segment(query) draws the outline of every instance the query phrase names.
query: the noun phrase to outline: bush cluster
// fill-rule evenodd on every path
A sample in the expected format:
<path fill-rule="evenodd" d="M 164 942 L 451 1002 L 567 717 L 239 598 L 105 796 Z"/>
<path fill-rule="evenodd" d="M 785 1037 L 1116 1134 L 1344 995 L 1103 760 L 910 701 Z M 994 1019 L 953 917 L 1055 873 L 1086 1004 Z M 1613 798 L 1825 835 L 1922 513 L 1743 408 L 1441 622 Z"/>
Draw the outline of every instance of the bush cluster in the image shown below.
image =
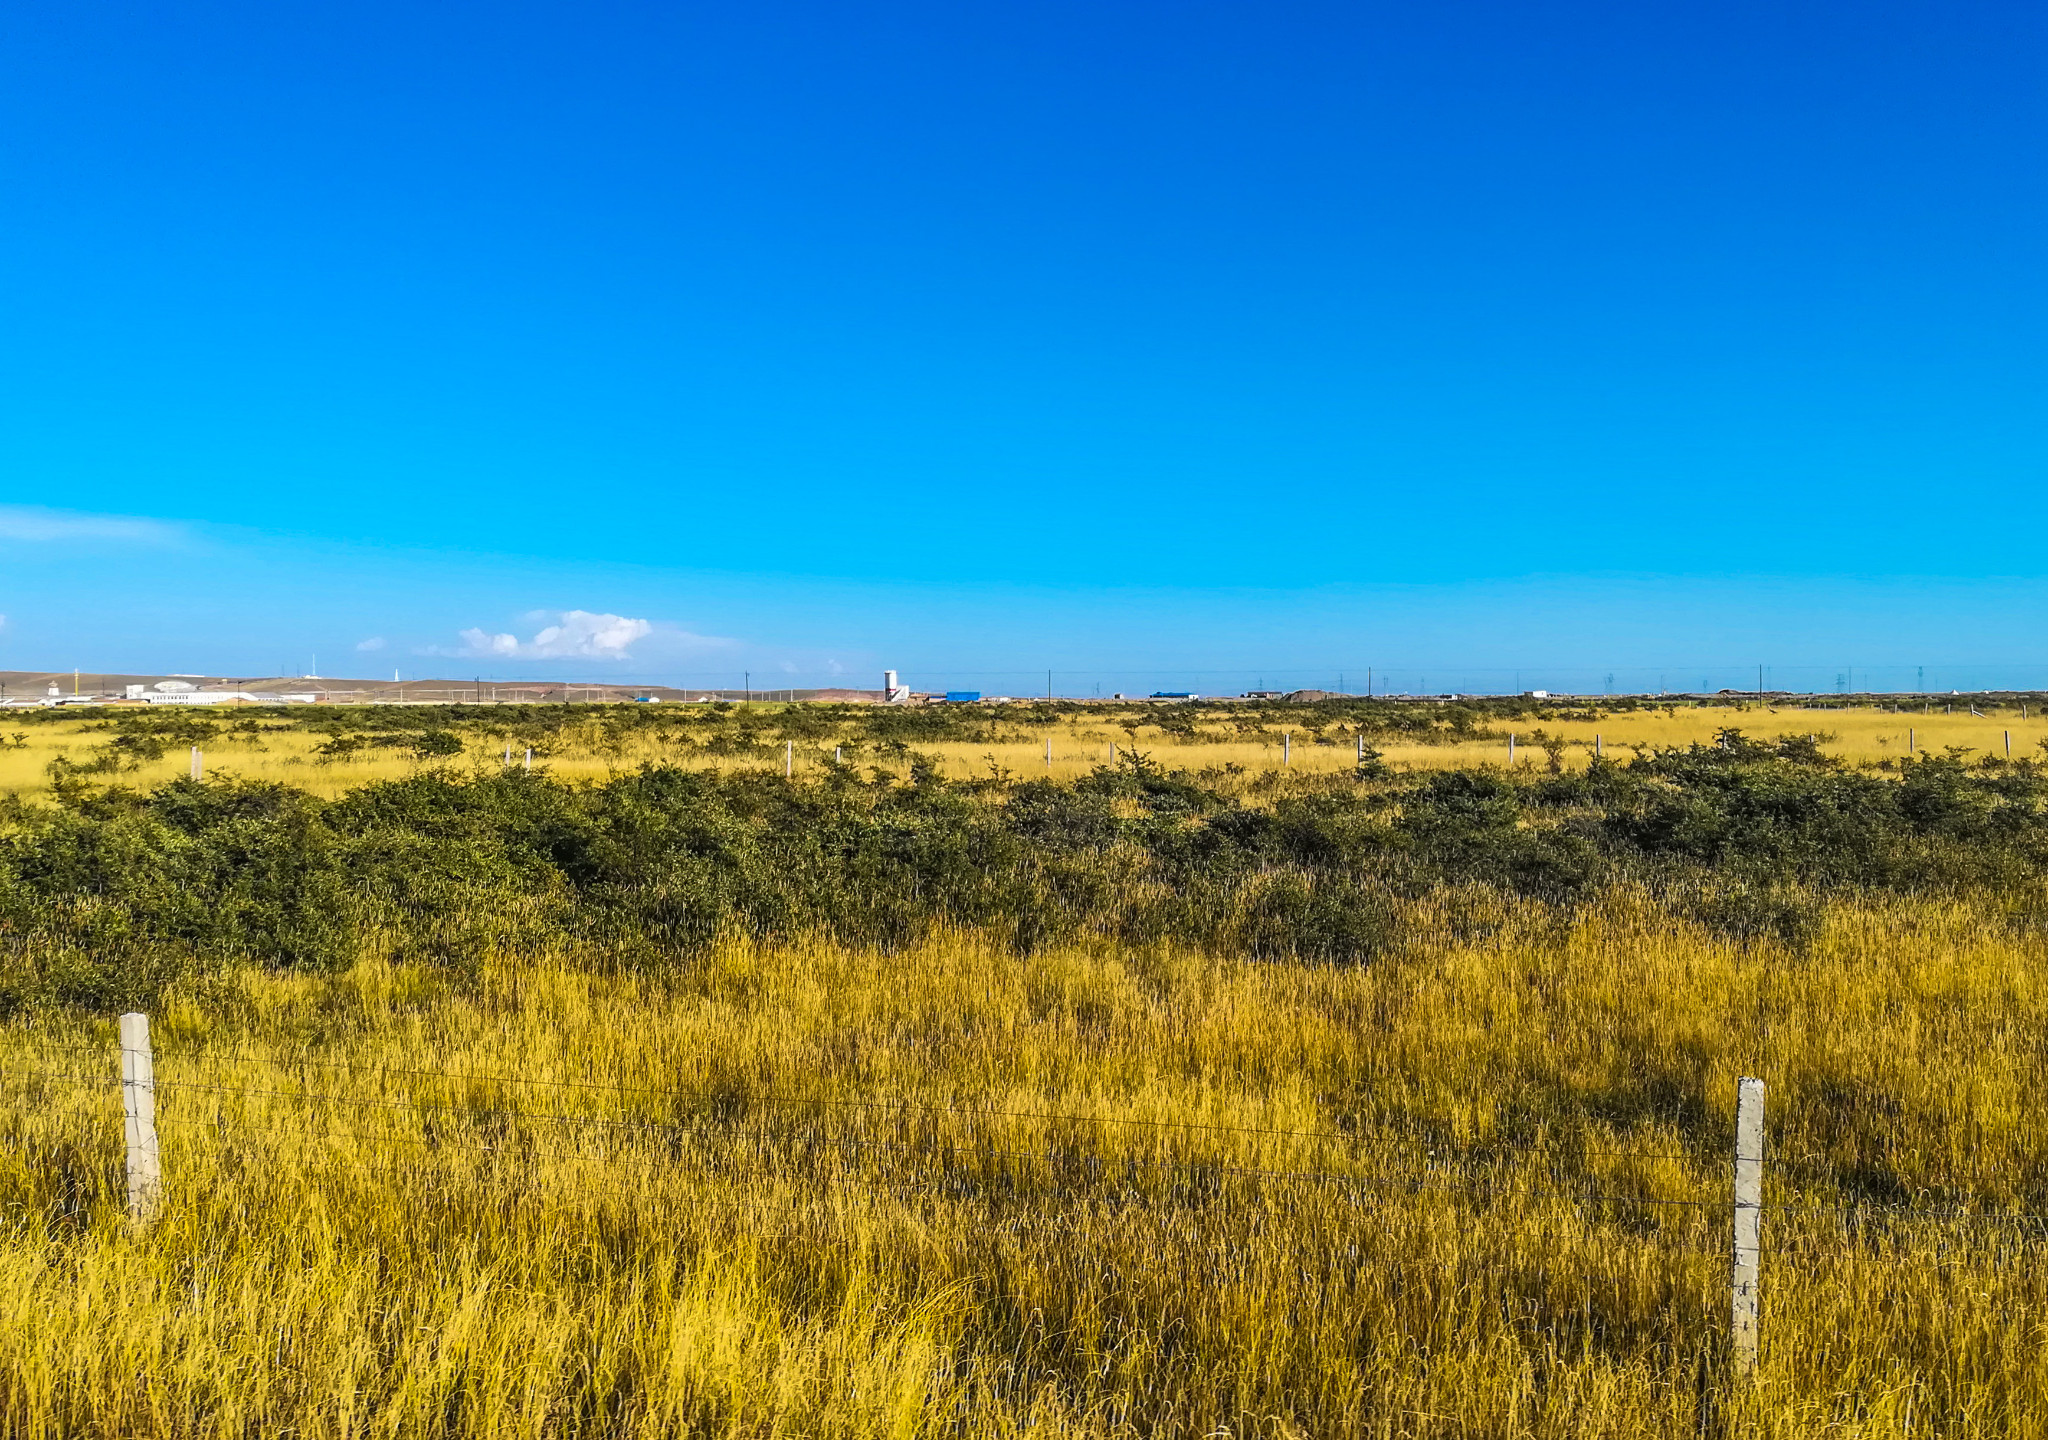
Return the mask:
<path fill-rule="evenodd" d="M 0 1012 L 47 1004 L 111 1007 L 141 1002 L 169 979 L 231 962 L 314 971 L 345 965 L 374 936 L 406 956 L 462 966 L 505 946 L 566 942 L 594 963 L 653 968 L 685 961 L 724 931 L 768 937 L 820 932 L 857 944 L 900 945 L 939 925 L 982 927 L 1024 951 L 1089 933 L 1139 943 L 1164 939 L 1264 956 L 1356 964 L 1403 943 L 1408 900 L 1488 889 L 1572 906 L 1628 882 L 1732 937 L 1800 943 L 1813 936 L 1820 901 L 1846 890 L 2001 890 L 2018 895 L 2048 858 L 2048 772 L 2033 764 L 1969 766 L 1956 756 L 1914 759 L 1896 779 L 1837 770 L 1804 742 L 1756 743 L 1730 730 L 1719 741 L 1537 779 L 1484 771 L 1306 781 L 1256 805 L 1132 752 L 1075 784 L 992 778 L 949 783 L 911 753 L 910 780 L 836 764 L 814 780 L 650 766 L 601 784 L 574 786 L 519 769 L 471 778 L 436 769 L 324 801 L 292 788 L 226 779 L 140 790 L 71 786 L 53 807 L 15 806 L 0 841 Z"/>

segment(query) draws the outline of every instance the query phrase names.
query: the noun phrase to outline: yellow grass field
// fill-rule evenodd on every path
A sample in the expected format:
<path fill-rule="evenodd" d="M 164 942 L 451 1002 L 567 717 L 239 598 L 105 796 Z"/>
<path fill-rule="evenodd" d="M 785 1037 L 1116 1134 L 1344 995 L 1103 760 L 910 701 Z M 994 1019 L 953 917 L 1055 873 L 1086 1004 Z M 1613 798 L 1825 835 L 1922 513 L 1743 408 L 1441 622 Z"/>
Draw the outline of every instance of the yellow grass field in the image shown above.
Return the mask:
<path fill-rule="evenodd" d="M 1489 1439 L 2048 1437 L 2048 1053 L 2039 881 L 2023 868 L 1971 892 L 1814 891 L 1811 928 L 1716 931 L 1671 897 L 1619 876 L 1577 904 L 1549 904 L 1464 878 L 1386 892 L 1398 943 L 1346 964 L 1250 958 L 1107 928 L 1021 955 L 1009 936 L 943 927 L 891 950 L 803 939 L 622 946 L 587 912 L 520 880 L 420 911 L 370 910 L 339 951 L 273 950 L 268 971 L 197 955 L 151 1006 L 166 1188 L 147 1224 L 128 1216 L 114 1020 L 24 999 L 0 1043 L 0 1435 L 39 1437 L 913 1437 L 1482 1437 Z M 554 775 L 591 781 L 650 762 L 779 771 L 779 748 L 730 757 L 592 707 L 515 737 L 465 715 L 465 753 L 422 763 L 390 748 L 317 756 L 324 737 L 259 716 L 205 741 L 208 769 L 332 794 L 436 764 L 487 773 L 534 738 Z M 1001 769 L 1076 778 L 1133 743 L 1164 764 L 1267 795 L 1288 712 L 1208 715 L 1191 737 L 1170 712 L 1087 710 L 1047 726 L 977 711 L 984 738 L 916 744 L 960 777 Z M 1610 750 L 1820 732 L 1842 760 L 1880 772 L 1904 747 L 2039 750 L 2029 717 L 1721 707 L 1532 721 L 1518 763 L 1546 767 L 1539 726 L 1581 765 L 1596 733 Z M 1762 1365 L 1747 1383 L 1731 1375 L 1728 1340 L 1733 1100 L 1744 1074 L 1769 1085 Z M 35 932 L 32 905 L 5 912 L 0 956 L 35 977 L 119 954 L 122 911 L 89 879 L 40 903 L 75 926 Z M 47 796 L 53 763 L 107 755 L 104 716 L 63 715 L 0 727 L 0 793 Z M 1496 737 L 1382 747 L 1397 770 L 1506 762 L 1505 721 Z M 1286 767 L 1304 776 L 1350 769 L 1353 738 L 1305 710 Z M 67 821 L 41 876 L 138 842 L 115 818 Z M 92 783 L 153 784 L 186 773 L 183 747 L 132 770 L 87 772 Z M 796 766 L 817 769 L 853 727 L 796 744 Z M 853 759 L 900 773 L 909 754 L 863 737 Z M 250 856 L 232 828 L 211 842 L 229 870 Z M 129 913 L 187 891 L 155 880 Z M 428 844 L 408 864 L 467 863 Z M 764 706 L 761 734 L 803 718 Z"/>
<path fill-rule="evenodd" d="M 2048 1435 L 2048 1252 L 2037 1221 L 2011 1220 L 2048 1160 L 2034 1099 L 2048 1087 L 2048 1000 L 2033 942 L 1956 903 L 1834 908 L 1816 949 L 1799 959 L 1712 941 L 1623 893 L 1573 920 L 1532 905 L 1497 914 L 1491 935 L 1360 968 L 1257 964 L 1151 949 L 1079 948 L 1023 959 L 958 934 L 892 956 L 814 945 L 728 946 L 667 976 L 592 973 L 572 952 L 495 960 L 472 972 L 397 968 L 373 952 L 333 977 L 232 974 L 181 992 L 154 1017 L 167 1190 L 155 1223 L 137 1230 L 120 1216 L 121 1126 L 112 1022 L 50 1019 L 0 1030 L 0 1429 L 10 1436 L 1010 1436 L 1907 1437 Z M 1729 1113 L 1740 1074 L 1770 1083 L 1763 1367 L 1748 1388 L 1725 1379 Z"/>
<path fill-rule="evenodd" d="M 1874 708 L 1690 707 L 1605 713 L 1598 719 L 1491 721 L 1497 736 L 1454 743 L 1376 742 L 1388 766 L 1398 771 L 1509 765 L 1507 734 L 1516 733 L 1515 767 L 1539 771 L 1549 763 L 1535 732 L 1566 740 L 1562 764 L 1583 767 L 1597 740 L 1611 757 L 1625 759 L 1633 750 L 1710 742 L 1717 731 L 1731 725 L 1754 737 L 1821 733 L 1823 751 L 1853 765 L 1876 767 L 1919 751 L 1961 747 L 1976 757 L 2002 755 L 2040 759 L 2048 723 L 2032 706 L 2024 718 L 2011 708 L 1978 719 L 1960 699 L 1954 713 L 1909 714 Z M 1157 711 L 1086 710 L 1051 726 L 1022 725 L 991 706 L 995 738 L 984 741 L 935 741 L 916 745 L 956 778 L 988 775 L 992 763 L 1021 778 L 1043 775 L 1069 781 L 1109 762 L 1113 747 L 1136 746 L 1168 768 L 1198 770 L 1236 766 L 1251 774 L 1283 769 L 1283 733 L 1290 733 L 1284 767 L 1302 774 L 1344 773 L 1355 765 L 1354 740 L 1328 729 L 1321 738 L 1281 717 L 1266 716 L 1264 734 L 1239 737 L 1214 719 L 1203 719 L 1195 741 L 1160 730 Z M 340 760 L 314 755 L 323 735 L 279 729 L 259 735 L 222 734 L 205 744 L 206 771 L 290 784 L 329 797 L 368 782 L 414 774 L 421 764 L 397 750 L 366 751 Z M 762 756 L 723 757 L 667 743 L 654 733 L 605 740 L 596 724 L 603 707 L 570 707 L 593 718 L 589 727 L 566 730 L 538 763 L 560 778 L 594 780 L 656 760 L 693 768 L 780 771 L 784 747 Z M 0 793 L 32 797 L 48 791 L 48 763 L 57 756 L 84 761 L 105 738 L 92 718 L 59 718 L 12 725 L 0 714 Z M 490 706 L 475 711 L 486 738 L 474 738 L 455 767 L 488 770 L 502 764 L 507 747 L 522 764 L 524 744 L 512 731 L 493 732 Z M 152 785 L 188 773 L 189 755 L 181 748 L 118 778 L 125 784 Z M 792 762 L 798 770 L 814 770 L 830 758 L 833 739 L 796 741 Z M 749 707 L 772 732 L 781 704 Z M 870 752 L 859 755 L 862 764 L 885 763 Z M 232 723 L 233 711 L 209 717 Z"/>

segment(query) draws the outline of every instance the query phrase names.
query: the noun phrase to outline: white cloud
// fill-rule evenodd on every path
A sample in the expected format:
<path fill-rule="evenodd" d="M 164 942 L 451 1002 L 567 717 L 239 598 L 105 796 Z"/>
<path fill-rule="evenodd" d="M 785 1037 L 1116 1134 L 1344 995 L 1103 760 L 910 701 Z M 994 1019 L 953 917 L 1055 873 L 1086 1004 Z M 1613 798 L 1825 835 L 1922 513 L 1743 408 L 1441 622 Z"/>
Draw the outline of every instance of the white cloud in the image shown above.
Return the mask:
<path fill-rule="evenodd" d="M 41 507 L 0 505 L 0 542 L 59 544 L 69 542 L 111 542 L 136 545 L 168 545 L 183 538 L 179 527 L 161 521 L 132 517 L 100 515 L 47 509 Z"/>
<path fill-rule="evenodd" d="M 537 633 L 532 643 L 536 653 L 546 656 L 566 656 L 608 658 L 625 656 L 630 646 L 650 634 L 654 628 L 648 620 L 579 611 L 564 612 L 559 624 L 547 627 Z"/>
<path fill-rule="evenodd" d="M 387 641 L 381 636 L 367 638 L 357 643 L 354 648 L 358 652 L 372 652 L 384 649 Z"/>
<path fill-rule="evenodd" d="M 533 612 L 527 620 L 550 620 L 527 641 L 510 632 L 493 633 L 474 627 L 460 631 L 461 649 L 435 652 L 458 656 L 486 658 L 623 660 L 632 658 L 632 647 L 645 640 L 662 650 L 691 650 L 723 647 L 734 642 L 703 636 L 643 619 L 579 610 L 560 612 Z"/>
<path fill-rule="evenodd" d="M 455 653 L 466 655 L 488 655 L 511 656 L 520 653 L 520 646 L 516 636 L 506 633 L 491 635 L 477 628 L 470 628 L 459 632 L 465 648 Z"/>

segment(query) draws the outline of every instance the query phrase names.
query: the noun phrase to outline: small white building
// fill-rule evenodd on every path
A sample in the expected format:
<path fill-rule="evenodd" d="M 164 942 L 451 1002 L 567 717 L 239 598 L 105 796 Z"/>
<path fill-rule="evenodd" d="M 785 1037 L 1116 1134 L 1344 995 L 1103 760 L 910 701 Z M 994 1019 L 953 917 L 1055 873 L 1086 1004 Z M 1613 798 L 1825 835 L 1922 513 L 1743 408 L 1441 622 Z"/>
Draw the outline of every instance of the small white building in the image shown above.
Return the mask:
<path fill-rule="evenodd" d="M 316 692 L 285 693 L 234 691 L 202 691 L 187 687 L 183 690 L 147 692 L 130 698 L 139 698 L 149 704 L 210 705 L 234 702 L 262 705 L 305 704 L 317 703 L 320 697 Z M 141 687 L 128 687 L 133 692 Z"/>

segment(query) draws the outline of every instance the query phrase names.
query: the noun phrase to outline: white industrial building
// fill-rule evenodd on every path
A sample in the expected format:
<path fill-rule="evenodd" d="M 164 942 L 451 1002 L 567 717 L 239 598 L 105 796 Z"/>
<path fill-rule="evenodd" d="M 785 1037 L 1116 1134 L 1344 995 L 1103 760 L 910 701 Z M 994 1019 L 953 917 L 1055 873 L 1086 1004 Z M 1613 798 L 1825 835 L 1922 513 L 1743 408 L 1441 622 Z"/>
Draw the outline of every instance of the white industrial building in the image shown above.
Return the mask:
<path fill-rule="evenodd" d="M 314 693 L 282 693 L 206 690 L 199 690 L 188 682 L 171 680 L 158 682 L 152 687 L 134 683 L 125 687 L 125 698 L 151 704 L 210 705 L 237 701 L 258 704 L 316 703 L 319 697 Z"/>

